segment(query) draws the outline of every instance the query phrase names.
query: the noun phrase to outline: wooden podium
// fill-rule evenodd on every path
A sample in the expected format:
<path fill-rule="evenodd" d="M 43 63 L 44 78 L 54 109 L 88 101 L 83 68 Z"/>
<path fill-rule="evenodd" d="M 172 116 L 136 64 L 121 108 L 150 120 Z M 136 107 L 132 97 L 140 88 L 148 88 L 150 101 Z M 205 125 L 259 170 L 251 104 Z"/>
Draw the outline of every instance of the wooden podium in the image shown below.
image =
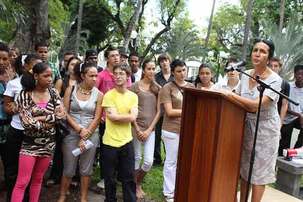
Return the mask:
<path fill-rule="evenodd" d="M 184 92 L 182 116 L 177 173 L 175 201 L 180 202 L 235 202 L 239 175 L 241 151 L 246 110 L 243 106 L 226 96 L 220 93 L 211 91 L 204 91 L 196 89 L 185 88 Z"/>

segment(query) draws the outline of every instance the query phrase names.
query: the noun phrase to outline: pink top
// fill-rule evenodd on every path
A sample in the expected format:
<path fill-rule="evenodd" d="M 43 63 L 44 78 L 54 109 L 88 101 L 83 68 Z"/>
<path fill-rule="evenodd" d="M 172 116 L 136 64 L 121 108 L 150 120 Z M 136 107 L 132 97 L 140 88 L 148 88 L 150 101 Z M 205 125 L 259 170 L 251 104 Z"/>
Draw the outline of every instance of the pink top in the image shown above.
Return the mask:
<path fill-rule="evenodd" d="M 38 102 L 36 105 L 42 109 L 45 109 L 47 106 L 48 102 Z"/>
<path fill-rule="evenodd" d="M 100 72 L 97 77 L 96 87 L 104 94 L 108 91 L 114 88 L 115 84 L 114 81 L 114 77 L 112 73 L 106 68 L 106 69 Z M 131 85 L 132 84 L 131 81 L 130 76 L 127 80 L 127 87 L 129 88 Z"/>

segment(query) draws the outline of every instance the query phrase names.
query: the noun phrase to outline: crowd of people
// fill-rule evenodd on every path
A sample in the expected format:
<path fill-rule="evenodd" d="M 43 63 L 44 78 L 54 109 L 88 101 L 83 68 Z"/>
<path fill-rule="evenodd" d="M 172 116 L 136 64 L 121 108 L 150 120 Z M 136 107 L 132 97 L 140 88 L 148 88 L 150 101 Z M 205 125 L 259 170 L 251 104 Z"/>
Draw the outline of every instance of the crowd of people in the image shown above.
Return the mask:
<path fill-rule="evenodd" d="M 187 67 L 184 61 L 177 59 L 172 60 L 168 54 L 164 53 L 158 56 L 157 61 L 150 59 L 142 60 L 137 53 L 128 54 L 110 45 L 103 54 L 107 64 L 101 67 L 97 65 L 97 50 L 87 50 L 83 61 L 73 52 L 64 53 L 63 60 L 60 68 L 48 60 L 48 46 L 45 42 L 36 44 L 34 54 L 21 54 L 17 48 L 9 48 L 5 43 L 0 43 L 0 153 L 3 165 L 6 190 L 6 201 L 19 202 L 25 201 L 38 202 L 45 172 L 51 167 L 50 176 L 45 185 L 60 183 L 60 195 L 57 202 L 66 202 L 70 184 L 80 183 L 80 202 L 88 201 L 88 190 L 94 166 L 100 165 L 100 181 L 97 185 L 105 190 L 105 202 L 117 202 L 116 191 L 117 180 L 122 183 L 123 201 L 134 202 L 143 198 L 145 194 L 142 185 L 145 176 L 155 164 L 163 165 L 163 195 L 168 202 L 174 201 L 175 184 L 182 110 L 183 87 L 219 91 L 244 105 L 250 110 L 246 116 L 240 175 L 241 181 L 241 194 L 240 201 L 244 202 L 247 189 L 248 172 L 256 122 L 256 114 L 259 101 L 258 83 L 233 69 L 229 69 L 221 82 L 215 83 L 211 65 L 201 64 L 194 82 L 187 80 Z M 297 107 L 268 89 L 265 90 L 260 113 L 259 134 L 257 141 L 254 167 L 251 180 L 252 188 L 252 202 L 261 201 L 266 185 L 275 181 L 275 165 L 277 156 L 290 146 L 291 135 L 294 128 L 301 130 L 295 148 L 302 147 L 303 141 L 302 127 L 303 123 L 303 65 L 295 65 L 294 70 L 294 82 L 289 83 L 278 75 L 282 67 L 281 61 L 274 57 L 274 44 L 267 40 L 256 40 L 251 51 L 251 60 L 252 68 L 246 71 L 252 76 L 258 76 L 262 81 L 301 104 Z M 234 58 L 227 60 L 226 66 L 233 65 L 238 61 Z M 164 161 L 161 155 L 161 142 L 163 142 L 165 153 Z M 156 72 L 159 65 L 160 71 Z"/>

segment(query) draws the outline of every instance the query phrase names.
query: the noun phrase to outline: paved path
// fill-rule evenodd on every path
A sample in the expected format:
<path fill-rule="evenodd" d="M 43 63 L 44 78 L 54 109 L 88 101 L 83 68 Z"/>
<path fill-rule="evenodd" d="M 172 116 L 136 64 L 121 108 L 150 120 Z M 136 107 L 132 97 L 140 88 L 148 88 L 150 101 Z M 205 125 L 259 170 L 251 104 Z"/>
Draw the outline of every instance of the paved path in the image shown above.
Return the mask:
<path fill-rule="evenodd" d="M 267 186 L 266 187 L 265 192 L 263 197 L 262 202 L 301 202 L 303 201 L 290 195 L 282 192 L 271 187 Z M 239 197 L 239 192 L 238 194 L 238 199 Z"/>

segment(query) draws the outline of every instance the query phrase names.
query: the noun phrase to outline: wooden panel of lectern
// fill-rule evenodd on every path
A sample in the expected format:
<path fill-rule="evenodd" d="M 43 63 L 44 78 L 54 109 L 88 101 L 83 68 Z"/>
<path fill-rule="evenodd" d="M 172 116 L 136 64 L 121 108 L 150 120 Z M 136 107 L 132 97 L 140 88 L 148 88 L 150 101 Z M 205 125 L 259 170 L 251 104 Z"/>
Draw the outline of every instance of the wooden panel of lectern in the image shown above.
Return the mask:
<path fill-rule="evenodd" d="M 181 129 L 176 184 L 175 201 L 180 202 L 235 202 L 239 175 L 241 151 L 243 137 L 246 109 L 241 105 L 230 98 L 218 92 L 208 91 L 186 88 L 184 92 Z"/>

